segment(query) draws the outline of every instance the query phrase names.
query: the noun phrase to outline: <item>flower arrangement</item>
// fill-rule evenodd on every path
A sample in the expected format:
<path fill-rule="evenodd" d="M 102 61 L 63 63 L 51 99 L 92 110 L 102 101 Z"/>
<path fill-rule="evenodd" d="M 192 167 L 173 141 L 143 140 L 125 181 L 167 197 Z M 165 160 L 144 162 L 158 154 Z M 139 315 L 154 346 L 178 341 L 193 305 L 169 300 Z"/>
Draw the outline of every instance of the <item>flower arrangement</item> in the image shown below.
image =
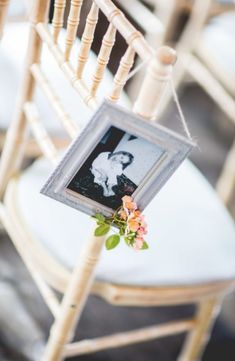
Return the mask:
<path fill-rule="evenodd" d="M 124 196 L 122 199 L 122 206 L 116 210 L 114 214 L 110 217 L 106 217 L 99 213 L 96 214 L 92 217 L 96 220 L 97 226 L 94 232 L 94 236 L 101 236 L 107 234 L 110 230 L 112 226 L 116 226 L 118 228 L 118 232 L 109 236 L 106 240 L 105 244 L 108 251 L 116 247 L 120 242 L 121 238 L 124 238 L 124 240 L 128 246 L 136 250 L 143 250 L 148 249 L 148 245 L 144 239 L 144 237 L 147 233 L 147 225 L 145 221 L 144 217 L 138 209 L 136 204 L 130 196 Z"/>

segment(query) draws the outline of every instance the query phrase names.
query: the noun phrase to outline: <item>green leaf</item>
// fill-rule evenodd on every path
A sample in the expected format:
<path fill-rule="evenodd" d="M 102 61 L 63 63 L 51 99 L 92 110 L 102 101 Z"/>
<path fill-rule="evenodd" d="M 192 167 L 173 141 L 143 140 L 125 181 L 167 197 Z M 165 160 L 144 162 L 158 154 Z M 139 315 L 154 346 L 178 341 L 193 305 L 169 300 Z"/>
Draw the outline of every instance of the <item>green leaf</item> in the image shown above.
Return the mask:
<path fill-rule="evenodd" d="M 125 243 L 126 241 L 127 246 L 130 246 L 130 242 L 128 238 L 126 237 L 124 237 Z"/>
<path fill-rule="evenodd" d="M 144 242 L 142 246 L 141 250 L 145 250 L 149 248 L 148 244 L 146 244 L 148 243 L 144 241 Z"/>
<path fill-rule="evenodd" d="M 107 238 L 105 245 L 107 250 L 110 250 L 114 248 L 119 244 L 120 240 L 120 236 L 116 234 L 114 234 Z"/>
<path fill-rule="evenodd" d="M 101 236 L 102 236 L 108 233 L 110 229 L 110 226 L 107 224 L 103 224 L 99 226 L 95 229 L 94 235 L 98 237 Z"/>
<path fill-rule="evenodd" d="M 105 223 L 102 221 L 97 221 L 99 220 L 96 221 L 97 225 L 103 225 Z"/>
<path fill-rule="evenodd" d="M 135 233 L 134 235 L 130 235 L 130 234 L 125 237 L 126 242 L 130 245 L 132 245 L 135 239 Z"/>
<path fill-rule="evenodd" d="M 105 217 L 100 213 L 96 213 L 94 217 L 100 222 L 103 223 L 105 222 Z"/>

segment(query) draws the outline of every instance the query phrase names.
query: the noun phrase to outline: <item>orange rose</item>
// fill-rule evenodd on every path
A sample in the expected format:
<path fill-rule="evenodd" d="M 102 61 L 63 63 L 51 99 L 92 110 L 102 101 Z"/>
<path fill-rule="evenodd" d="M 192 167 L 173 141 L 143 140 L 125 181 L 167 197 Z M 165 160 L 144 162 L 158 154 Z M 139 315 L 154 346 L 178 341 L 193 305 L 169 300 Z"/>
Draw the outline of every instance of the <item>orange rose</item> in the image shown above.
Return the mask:
<path fill-rule="evenodd" d="M 132 202 L 132 197 L 128 196 L 124 196 L 122 199 L 123 203 L 125 204 L 127 202 Z"/>
<path fill-rule="evenodd" d="M 139 217 L 141 214 L 142 213 L 138 210 L 135 210 L 133 213 L 134 218 L 135 217 Z"/>
<path fill-rule="evenodd" d="M 138 220 L 137 222 L 135 219 L 129 219 L 127 223 L 130 230 L 134 232 L 136 232 L 138 230 L 139 226 Z"/>
<path fill-rule="evenodd" d="M 124 196 L 122 199 L 123 203 L 123 207 L 129 210 L 136 210 L 137 206 L 135 202 L 133 202 L 132 197 L 128 196 Z"/>

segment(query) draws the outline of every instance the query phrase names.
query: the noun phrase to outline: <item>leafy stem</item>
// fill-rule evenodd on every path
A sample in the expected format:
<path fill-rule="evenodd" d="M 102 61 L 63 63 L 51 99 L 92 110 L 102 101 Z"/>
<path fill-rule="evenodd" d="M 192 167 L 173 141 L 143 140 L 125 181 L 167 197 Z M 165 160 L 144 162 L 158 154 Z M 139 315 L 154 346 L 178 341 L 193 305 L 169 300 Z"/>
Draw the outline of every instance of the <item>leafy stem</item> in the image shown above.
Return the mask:
<path fill-rule="evenodd" d="M 123 205 L 118 208 L 111 217 L 106 217 L 100 213 L 96 213 L 92 218 L 96 221 L 97 225 L 93 234 L 97 237 L 103 236 L 107 234 L 107 238 L 105 244 L 107 250 L 114 249 L 120 242 L 121 238 L 124 238 L 125 243 L 129 246 L 137 250 L 144 250 L 148 248 L 148 245 L 142 236 L 147 233 L 147 229 L 144 217 L 138 209 L 135 203 L 130 196 L 125 196 L 121 199 L 123 200 Z M 109 235 L 111 230 L 115 233 Z M 115 225 L 118 231 L 113 229 Z"/>

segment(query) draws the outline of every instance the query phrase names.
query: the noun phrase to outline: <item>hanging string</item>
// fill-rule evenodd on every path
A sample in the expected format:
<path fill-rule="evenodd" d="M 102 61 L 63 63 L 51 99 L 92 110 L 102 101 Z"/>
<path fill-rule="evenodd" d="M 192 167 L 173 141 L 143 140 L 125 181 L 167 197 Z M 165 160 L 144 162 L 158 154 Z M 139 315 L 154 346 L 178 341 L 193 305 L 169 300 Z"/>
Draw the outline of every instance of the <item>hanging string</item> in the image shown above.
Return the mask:
<path fill-rule="evenodd" d="M 130 79 L 137 73 L 145 66 L 149 63 L 152 58 L 151 56 L 150 58 L 148 58 L 143 61 L 139 64 L 130 72 L 129 73 L 126 79 L 127 82 Z"/>
<path fill-rule="evenodd" d="M 180 105 L 179 99 L 177 94 L 176 91 L 173 79 L 171 76 L 170 81 L 171 89 L 173 96 L 173 98 L 176 104 L 177 109 L 179 113 L 180 117 L 183 127 L 184 130 L 186 134 L 190 140 L 193 140 L 190 132 L 184 115 L 182 109 Z"/>
<path fill-rule="evenodd" d="M 183 113 L 179 100 L 175 87 L 174 82 L 172 76 L 169 80 L 172 93 L 174 102 L 175 102 L 180 118 L 185 133 L 190 140 L 194 140 L 193 139 L 190 132 L 188 127 L 187 122 Z M 126 81 L 127 81 L 130 79 L 143 68 L 152 60 L 152 57 L 150 57 L 143 61 L 134 68 L 128 75 Z M 167 78 L 163 77 L 162 80 L 166 79 Z"/>

